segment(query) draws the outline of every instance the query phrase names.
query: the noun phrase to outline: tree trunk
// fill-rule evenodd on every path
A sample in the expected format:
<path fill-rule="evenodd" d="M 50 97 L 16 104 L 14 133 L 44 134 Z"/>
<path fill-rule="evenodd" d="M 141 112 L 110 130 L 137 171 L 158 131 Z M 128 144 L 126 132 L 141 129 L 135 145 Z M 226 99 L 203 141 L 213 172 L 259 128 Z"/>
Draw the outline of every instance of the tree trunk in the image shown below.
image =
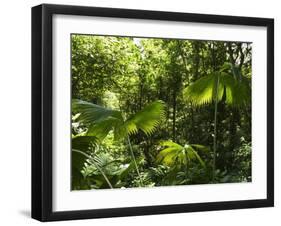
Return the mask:
<path fill-rule="evenodd" d="M 231 154 L 229 159 L 228 160 L 228 164 L 226 165 L 230 166 L 231 170 L 234 166 L 233 163 L 235 154 L 234 151 L 237 141 L 237 136 L 236 138 L 237 131 L 236 127 L 239 122 L 240 116 L 239 111 L 237 109 L 233 109 L 232 114 L 230 126 L 229 131 L 229 150 Z"/>
<path fill-rule="evenodd" d="M 215 90 L 215 104 L 214 121 L 214 126 L 213 149 L 213 182 L 215 182 L 216 167 L 217 143 L 217 120 L 218 102 L 218 96 L 219 80 L 219 76 L 218 74 L 217 78 Z M 212 57 L 213 71 L 214 72 L 216 72 L 217 66 L 215 50 L 214 46 L 215 44 L 213 43 L 210 45 Z"/>
<path fill-rule="evenodd" d="M 214 154 L 213 159 L 213 182 L 215 182 L 216 165 L 216 161 L 217 147 L 217 113 L 218 99 L 218 95 L 219 79 L 219 75 L 217 78 L 216 88 L 215 97 L 215 105 L 214 122 L 214 131 L 213 148 L 213 156 Z"/>
<path fill-rule="evenodd" d="M 172 118 L 173 116 L 172 120 L 173 122 L 172 127 L 173 135 L 172 133 L 173 141 L 176 142 L 176 92 L 174 89 L 173 96 L 173 114 Z"/>
<path fill-rule="evenodd" d="M 128 133 L 127 135 L 127 141 L 130 151 L 132 159 L 135 165 L 136 170 L 139 177 L 141 186 L 143 186 L 142 180 L 140 174 L 139 170 L 134 154 L 131 144 L 130 139 Z"/>
<path fill-rule="evenodd" d="M 152 163 L 152 159 L 150 154 L 151 142 L 151 138 L 149 137 L 147 138 L 146 139 L 145 144 L 143 149 L 143 153 L 145 157 L 146 162 L 148 167 L 152 167 L 153 166 Z"/>
<path fill-rule="evenodd" d="M 194 59 L 195 63 L 193 74 L 193 80 L 196 81 L 198 79 L 199 75 L 199 65 L 200 61 L 199 52 L 199 45 L 198 41 L 194 41 L 193 43 L 193 47 L 195 51 L 194 55 Z M 194 137 L 195 131 L 196 133 L 195 128 L 194 123 L 195 125 L 194 118 L 194 113 L 195 115 L 197 111 L 190 105 L 191 124 L 191 142 L 197 143 L 197 140 L 195 135 Z"/>

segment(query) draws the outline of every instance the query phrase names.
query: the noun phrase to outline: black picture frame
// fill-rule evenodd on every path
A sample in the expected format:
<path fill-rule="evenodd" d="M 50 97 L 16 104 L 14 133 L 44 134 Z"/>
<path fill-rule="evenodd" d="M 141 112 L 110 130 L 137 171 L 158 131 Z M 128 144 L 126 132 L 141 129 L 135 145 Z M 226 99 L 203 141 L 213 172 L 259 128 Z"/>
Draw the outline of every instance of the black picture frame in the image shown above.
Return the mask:
<path fill-rule="evenodd" d="M 260 18 L 197 14 L 170 12 L 109 8 L 57 5 L 43 4 L 32 8 L 32 218 L 42 221 L 71 220 L 75 219 L 98 218 L 142 215 L 202 211 L 235 209 L 265 207 L 269 207 L 274 206 L 274 19 Z M 83 210 L 79 210 L 55 212 L 52 209 L 52 108 L 52 18 L 54 14 L 75 15 L 106 17 L 136 19 L 206 23 L 229 25 L 236 25 L 259 26 L 267 28 L 267 151 L 267 199 L 233 201 L 185 204 L 174 204 L 168 205 L 105 209 Z"/>

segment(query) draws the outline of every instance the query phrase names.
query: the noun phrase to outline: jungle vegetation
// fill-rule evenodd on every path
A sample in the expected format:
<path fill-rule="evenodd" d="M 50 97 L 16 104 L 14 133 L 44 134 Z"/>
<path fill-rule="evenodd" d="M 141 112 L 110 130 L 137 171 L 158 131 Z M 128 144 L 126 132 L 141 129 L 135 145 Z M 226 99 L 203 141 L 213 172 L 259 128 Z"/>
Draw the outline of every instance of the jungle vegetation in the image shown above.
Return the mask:
<path fill-rule="evenodd" d="M 72 114 L 72 190 L 144 187 L 241 182 L 251 182 L 251 63 L 252 43 L 213 41 L 143 38 L 103 36 L 73 34 L 71 38 Z"/>

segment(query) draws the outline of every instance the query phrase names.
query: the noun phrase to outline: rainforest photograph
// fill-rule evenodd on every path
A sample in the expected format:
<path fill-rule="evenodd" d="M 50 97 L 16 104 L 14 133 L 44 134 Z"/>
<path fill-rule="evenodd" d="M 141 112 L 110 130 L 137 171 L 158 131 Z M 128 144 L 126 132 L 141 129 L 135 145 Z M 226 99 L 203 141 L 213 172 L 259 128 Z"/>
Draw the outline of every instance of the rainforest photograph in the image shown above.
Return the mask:
<path fill-rule="evenodd" d="M 246 42 L 157 38 L 112 36 L 80 34 L 71 34 L 71 185 L 71 190 L 112 189 L 123 189 L 168 186 L 181 186 L 232 183 L 246 183 L 252 181 L 251 109 L 252 43 Z"/>

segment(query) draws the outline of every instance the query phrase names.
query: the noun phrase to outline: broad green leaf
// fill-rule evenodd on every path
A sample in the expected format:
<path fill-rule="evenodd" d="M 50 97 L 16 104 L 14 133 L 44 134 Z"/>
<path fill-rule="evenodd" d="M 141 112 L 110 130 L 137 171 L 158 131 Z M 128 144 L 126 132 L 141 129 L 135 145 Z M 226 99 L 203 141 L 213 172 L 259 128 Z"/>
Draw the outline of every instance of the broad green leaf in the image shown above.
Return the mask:
<path fill-rule="evenodd" d="M 114 139 L 117 140 L 124 139 L 127 135 L 134 134 L 141 130 L 147 135 L 151 135 L 164 117 L 165 116 L 164 105 L 163 101 L 156 101 L 149 104 L 142 109 L 142 110 L 131 116 L 126 120 L 124 120 L 121 112 L 116 110 L 109 109 L 104 107 L 87 102 L 79 100 L 72 101 L 73 111 L 80 114 L 78 120 L 88 125 L 88 129 L 87 136 L 96 136 L 99 140 L 103 140 L 107 136 L 110 131 L 114 130 Z"/>
<path fill-rule="evenodd" d="M 192 84 L 184 89 L 184 98 L 191 103 L 196 106 L 200 106 L 206 104 L 212 103 L 216 97 L 216 92 L 218 91 L 217 101 L 221 101 L 224 93 L 225 92 L 226 99 L 226 103 L 231 106 L 238 107 L 243 106 L 249 103 L 251 96 L 250 91 L 250 87 L 248 86 L 248 82 L 246 78 L 240 76 L 240 78 L 224 72 L 215 72 L 200 79 L 196 81 Z"/>
<path fill-rule="evenodd" d="M 206 166 L 205 165 L 203 161 L 197 152 L 197 151 L 193 148 L 197 146 L 198 149 L 202 149 L 207 150 L 207 147 L 203 146 L 204 145 L 190 144 L 186 144 L 183 146 L 172 141 L 164 141 L 160 143 L 161 146 L 166 147 L 158 153 L 157 158 L 156 156 L 157 162 L 161 162 L 167 165 L 175 165 L 173 164 L 187 165 L 192 161 L 199 161 L 199 162 L 202 166 Z"/>
<path fill-rule="evenodd" d="M 128 133 L 131 134 L 136 133 L 138 129 L 142 130 L 146 135 L 151 135 L 164 117 L 165 117 L 164 107 L 164 103 L 161 101 L 156 101 L 151 103 L 146 106 L 141 110 L 132 116 L 125 122 Z"/>
<path fill-rule="evenodd" d="M 94 136 L 88 136 L 84 135 L 86 136 L 74 136 L 72 139 L 72 148 L 75 149 L 79 149 L 85 151 L 87 151 L 89 147 L 93 144 L 97 144 L 98 142 L 98 138 Z"/>

